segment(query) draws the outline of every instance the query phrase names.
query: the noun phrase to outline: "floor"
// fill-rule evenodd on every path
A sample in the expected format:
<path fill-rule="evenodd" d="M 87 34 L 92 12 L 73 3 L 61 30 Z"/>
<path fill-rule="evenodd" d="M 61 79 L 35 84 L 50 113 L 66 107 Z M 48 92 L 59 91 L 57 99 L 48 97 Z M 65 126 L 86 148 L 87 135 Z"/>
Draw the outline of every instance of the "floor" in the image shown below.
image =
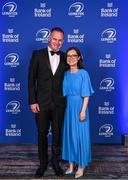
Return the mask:
<path fill-rule="evenodd" d="M 128 179 L 128 147 L 121 145 L 92 145 L 92 163 L 85 169 L 85 173 L 83 178 L 81 179 L 108 179 Z M 34 179 L 34 174 L 39 164 L 38 165 L 37 146 L 35 145 L 3 145 L 1 143 L 0 148 L 0 179 Z M 45 174 L 44 175 L 43 179 L 58 179 L 56 176 L 55 176 L 51 166 L 49 162 L 49 167 Z M 74 175 L 70 175 L 59 178 L 60 179 L 74 179 Z M 60 162 L 64 170 L 66 169 L 67 165 L 68 164 L 64 162 Z M 50 148 L 49 146 L 49 150 L 50 152 Z"/>

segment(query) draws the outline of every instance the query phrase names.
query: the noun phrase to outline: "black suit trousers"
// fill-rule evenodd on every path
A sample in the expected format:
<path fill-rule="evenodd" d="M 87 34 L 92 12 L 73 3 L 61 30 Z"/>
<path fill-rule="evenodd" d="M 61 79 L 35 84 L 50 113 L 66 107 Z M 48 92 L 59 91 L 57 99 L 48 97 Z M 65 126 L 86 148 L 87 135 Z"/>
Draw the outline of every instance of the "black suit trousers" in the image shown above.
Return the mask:
<path fill-rule="evenodd" d="M 61 144 L 62 132 L 64 113 L 64 108 L 59 106 L 57 106 L 53 103 L 52 103 L 46 108 L 42 108 L 40 105 L 40 112 L 36 114 L 36 121 L 38 132 L 38 152 L 40 163 L 40 167 L 43 169 L 47 167 L 48 161 L 48 133 L 50 125 L 51 123 L 52 137 L 52 159 L 53 163 L 57 161 L 58 161 L 59 158 L 61 154 Z"/>

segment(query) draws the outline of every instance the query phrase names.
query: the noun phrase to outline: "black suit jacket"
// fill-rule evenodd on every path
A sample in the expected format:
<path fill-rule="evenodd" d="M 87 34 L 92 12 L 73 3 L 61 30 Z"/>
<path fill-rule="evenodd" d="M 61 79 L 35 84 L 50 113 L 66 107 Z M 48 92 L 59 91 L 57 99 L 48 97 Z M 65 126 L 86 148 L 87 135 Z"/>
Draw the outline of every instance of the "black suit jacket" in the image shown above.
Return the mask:
<path fill-rule="evenodd" d="M 53 75 L 51 70 L 49 58 L 48 53 L 48 49 L 46 48 L 36 51 L 34 51 L 30 62 L 29 69 L 28 84 L 29 104 L 32 104 L 37 103 L 46 107 L 52 102 L 59 106 L 65 106 L 66 100 L 65 102 L 65 97 L 63 97 L 62 90 L 62 85 L 64 74 L 64 72 L 67 68 L 66 62 L 64 58 L 64 54 L 62 51 L 60 57 L 60 62 L 56 71 L 55 75 Z"/>

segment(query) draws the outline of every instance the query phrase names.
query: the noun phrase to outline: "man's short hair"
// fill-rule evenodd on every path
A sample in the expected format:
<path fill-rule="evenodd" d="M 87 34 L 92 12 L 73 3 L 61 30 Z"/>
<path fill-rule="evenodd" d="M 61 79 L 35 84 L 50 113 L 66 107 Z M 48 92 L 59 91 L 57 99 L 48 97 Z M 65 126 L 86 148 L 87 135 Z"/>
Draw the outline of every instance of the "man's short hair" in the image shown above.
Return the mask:
<path fill-rule="evenodd" d="M 59 27 L 55 27 L 51 29 L 51 34 L 53 31 L 57 31 L 63 33 L 64 36 L 64 31 Z"/>

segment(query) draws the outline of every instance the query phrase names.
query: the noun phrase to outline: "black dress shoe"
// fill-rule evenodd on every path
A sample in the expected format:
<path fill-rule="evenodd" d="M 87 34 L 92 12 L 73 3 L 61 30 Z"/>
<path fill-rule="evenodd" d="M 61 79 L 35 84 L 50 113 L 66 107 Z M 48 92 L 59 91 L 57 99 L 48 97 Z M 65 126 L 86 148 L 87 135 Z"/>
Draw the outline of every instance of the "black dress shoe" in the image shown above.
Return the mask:
<path fill-rule="evenodd" d="M 53 164 L 53 169 L 57 177 L 58 176 L 63 176 L 64 174 L 64 173 L 60 166 L 58 165 L 60 164 Z"/>
<path fill-rule="evenodd" d="M 35 176 L 35 178 L 39 178 L 43 177 L 44 173 L 46 169 L 43 169 L 43 170 L 40 168 L 39 167 L 36 171 Z"/>

